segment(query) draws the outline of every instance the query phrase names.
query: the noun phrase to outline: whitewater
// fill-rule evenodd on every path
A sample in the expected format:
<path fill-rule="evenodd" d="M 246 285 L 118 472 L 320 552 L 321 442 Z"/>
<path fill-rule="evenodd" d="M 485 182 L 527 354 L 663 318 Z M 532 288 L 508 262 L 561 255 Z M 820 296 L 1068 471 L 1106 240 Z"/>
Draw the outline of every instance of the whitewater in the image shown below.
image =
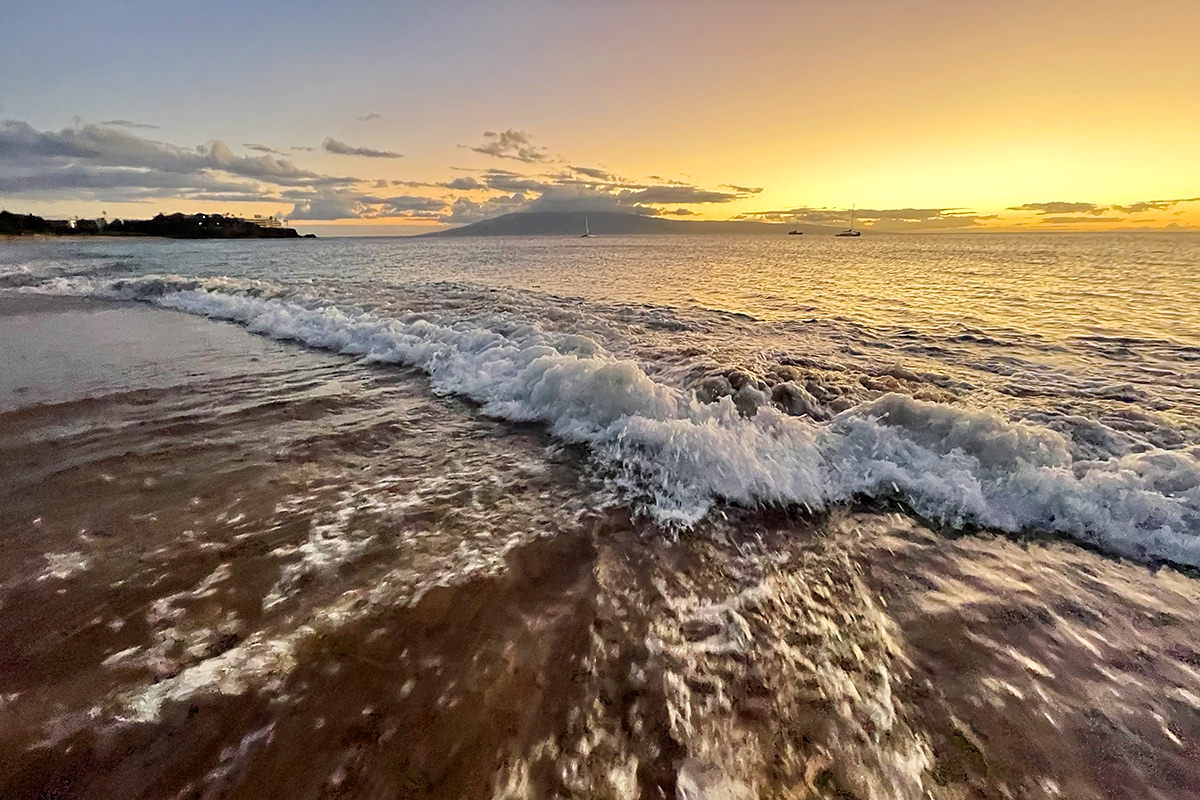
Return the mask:
<path fill-rule="evenodd" d="M 721 501 L 745 506 L 796 505 L 814 511 L 857 500 L 897 500 L 922 517 L 953 528 L 981 527 L 1010 532 L 1053 532 L 1125 556 L 1200 566 L 1200 444 L 1131 446 L 1102 422 L 1083 422 L 1083 432 L 1057 430 L 971 403 L 933 401 L 894 382 L 840 411 L 816 398 L 830 394 L 828 385 L 736 372 L 738 363 L 689 375 L 690 384 L 675 385 L 628 354 L 609 352 L 601 338 L 563 323 L 548 325 L 529 312 L 493 314 L 404 308 L 405 292 L 397 292 L 387 310 L 371 311 L 322 296 L 308 285 L 299 293 L 253 279 L 222 275 L 199 279 L 172 274 L 129 278 L 58 277 L 22 290 L 141 302 L 246 326 L 254 333 L 377 362 L 415 366 L 428 374 L 434 391 L 469 398 L 487 415 L 511 421 L 543 423 L 563 441 L 585 444 L 609 474 L 608 479 L 626 501 L 669 529 L 693 527 Z M 542 297 L 537 312 L 560 315 L 553 298 Z M 689 327 L 680 322 L 674 337 L 686 344 Z M 1116 445 L 1082 448 L 1099 437 Z M 610 323 L 597 313 L 589 325 Z"/>

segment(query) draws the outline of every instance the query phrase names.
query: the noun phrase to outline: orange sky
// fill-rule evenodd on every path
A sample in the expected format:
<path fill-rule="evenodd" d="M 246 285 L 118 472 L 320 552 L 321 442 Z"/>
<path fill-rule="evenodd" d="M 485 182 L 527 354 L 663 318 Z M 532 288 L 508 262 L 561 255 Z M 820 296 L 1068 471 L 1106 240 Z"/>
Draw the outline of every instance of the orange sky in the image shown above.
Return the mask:
<path fill-rule="evenodd" d="M 1168 202 L 1200 197 L 1200 4 L 1191 0 L 1132 2 L 979 2 L 864 0 L 851 6 L 811 2 L 512 3 L 365 10 L 350 16 L 305 3 L 254 10 L 228 41 L 210 42 L 166 11 L 147 3 L 139 30 L 21 10 L 0 35 L 0 69 L 24 79 L 0 100 L 0 114 L 43 136 L 37 149 L 21 130 L 0 142 L 0 206 L 56 214 L 144 216 L 160 209 L 283 213 L 305 226 L 384 232 L 436 227 L 531 205 L 552 185 L 541 206 L 588 201 L 558 195 L 592 192 L 598 209 L 620 194 L 622 203 L 716 219 L 798 209 L 806 220 L 852 205 L 880 212 L 879 229 L 1079 229 L 1200 227 L 1200 202 Z M 161 158 L 140 153 L 151 145 L 106 138 L 88 125 L 189 152 L 209 147 L 204 163 L 175 159 L 161 175 Z M 212 142 L 224 143 L 235 158 L 276 160 L 321 179 L 289 178 L 283 168 L 222 160 Z M 671 186 L 689 186 L 709 202 L 641 202 Z M 111 85 L 139 81 L 137 93 L 96 92 L 87 76 L 97 73 Z M 604 184 L 582 189 L 574 166 L 614 176 Z M 506 149 L 483 131 L 516 133 L 530 150 Z M 48 138 L 65 133 L 75 149 L 46 157 Z M 491 188 L 451 188 L 466 175 Z M 514 202 L 512 183 L 523 178 L 530 187 Z M 896 209 L 917 209 L 926 215 L 902 220 Z M 940 208 L 967 211 L 955 225 Z M 267 38 L 254 30 L 268 24 L 282 30 Z"/>

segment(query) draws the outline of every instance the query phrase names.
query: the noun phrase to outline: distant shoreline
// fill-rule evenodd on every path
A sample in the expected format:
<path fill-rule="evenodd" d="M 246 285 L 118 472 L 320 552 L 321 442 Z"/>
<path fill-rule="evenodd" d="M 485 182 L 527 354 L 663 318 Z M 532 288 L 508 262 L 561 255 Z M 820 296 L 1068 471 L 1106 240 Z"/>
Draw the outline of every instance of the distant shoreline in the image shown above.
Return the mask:
<path fill-rule="evenodd" d="M 49 220 L 32 214 L 20 215 L 0 210 L 0 238 L 9 239 L 34 237 L 38 239 L 87 238 L 144 238 L 149 237 L 175 239 L 279 239 L 317 238 L 314 233 L 302 235 L 294 228 L 282 227 L 276 219 L 262 218 L 258 221 L 217 214 L 159 214 L 149 220 L 121 220 L 91 219 Z"/>

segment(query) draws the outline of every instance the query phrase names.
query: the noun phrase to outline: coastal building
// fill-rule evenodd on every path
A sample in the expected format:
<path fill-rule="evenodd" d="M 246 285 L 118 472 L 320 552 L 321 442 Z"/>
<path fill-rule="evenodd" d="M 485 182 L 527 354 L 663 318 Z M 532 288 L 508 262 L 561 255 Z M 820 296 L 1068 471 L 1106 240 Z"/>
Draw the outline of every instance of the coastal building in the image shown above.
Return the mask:
<path fill-rule="evenodd" d="M 272 216 L 256 215 L 249 217 L 243 217 L 230 213 L 223 215 L 227 220 L 234 222 L 244 222 L 254 224 L 264 228 L 280 228 L 285 225 L 277 218 Z"/>

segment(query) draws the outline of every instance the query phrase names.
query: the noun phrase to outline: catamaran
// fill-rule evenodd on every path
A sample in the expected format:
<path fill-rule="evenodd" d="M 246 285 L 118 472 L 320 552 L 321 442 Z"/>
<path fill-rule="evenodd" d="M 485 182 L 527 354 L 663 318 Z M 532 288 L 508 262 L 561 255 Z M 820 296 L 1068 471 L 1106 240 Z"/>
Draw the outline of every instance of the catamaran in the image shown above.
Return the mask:
<path fill-rule="evenodd" d="M 838 237 L 857 237 L 861 236 L 861 232 L 854 229 L 855 211 L 856 210 L 852 205 L 852 209 L 850 217 L 850 223 L 847 229 L 834 235 Z"/>
<path fill-rule="evenodd" d="M 788 235 L 801 235 L 804 233 L 798 229 L 798 215 L 794 215 L 793 228 L 788 233 Z"/>
<path fill-rule="evenodd" d="M 588 223 L 588 219 L 585 215 L 585 233 L 579 235 L 579 238 L 589 238 L 593 235 L 590 232 L 590 228 Z"/>

